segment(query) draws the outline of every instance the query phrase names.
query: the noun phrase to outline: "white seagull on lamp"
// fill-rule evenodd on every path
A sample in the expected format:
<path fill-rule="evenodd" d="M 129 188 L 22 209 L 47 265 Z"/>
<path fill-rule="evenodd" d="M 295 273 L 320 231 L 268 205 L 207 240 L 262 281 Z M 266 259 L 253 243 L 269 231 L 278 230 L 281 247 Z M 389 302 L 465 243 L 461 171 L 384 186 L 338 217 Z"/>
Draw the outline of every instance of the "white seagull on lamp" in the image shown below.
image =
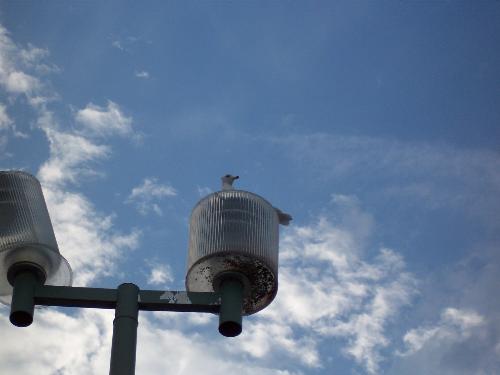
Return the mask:
<path fill-rule="evenodd" d="M 221 176 L 222 184 L 222 190 L 225 191 L 234 190 L 233 183 L 236 179 L 239 179 L 239 176 L 234 176 L 230 174 L 227 174 L 222 177 Z M 288 226 L 291 220 L 292 220 L 292 216 L 286 213 L 275 207 L 274 207 L 278 216 L 279 222 L 282 225 Z"/>
<path fill-rule="evenodd" d="M 225 191 L 230 190 L 234 190 L 233 186 L 232 186 L 234 181 L 237 179 L 239 179 L 239 176 L 235 176 L 228 174 L 222 177 L 221 176 L 222 184 L 222 190 Z"/>

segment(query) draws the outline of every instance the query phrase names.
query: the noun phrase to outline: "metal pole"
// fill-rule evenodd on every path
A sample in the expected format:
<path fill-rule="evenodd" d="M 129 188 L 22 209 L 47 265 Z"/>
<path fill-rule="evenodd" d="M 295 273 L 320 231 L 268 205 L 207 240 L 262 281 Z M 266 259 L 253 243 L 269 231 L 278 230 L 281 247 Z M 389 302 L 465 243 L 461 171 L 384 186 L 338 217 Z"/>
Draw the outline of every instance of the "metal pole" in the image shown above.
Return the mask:
<path fill-rule="evenodd" d="M 38 281 L 35 275 L 31 271 L 26 271 L 18 274 L 15 278 L 12 298 L 10 318 L 11 323 L 19 327 L 27 327 L 32 323 L 35 303 L 34 302 L 34 290 Z"/>
<path fill-rule="evenodd" d="M 111 354 L 110 375 L 135 375 L 135 367 L 137 336 L 138 316 L 138 303 L 139 289 L 135 284 L 129 283 L 123 283 L 118 288 L 117 304 L 115 311 L 115 318 L 113 324 L 113 334 Z"/>
<path fill-rule="evenodd" d="M 220 290 L 221 296 L 221 305 L 219 319 L 219 332 L 226 337 L 234 337 L 240 334 L 242 330 L 242 312 L 244 288 L 243 284 L 238 278 L 229 277 L 221 282 Z"/>
<path fill-rule="evenodd" d="M 27 327 L 33 322 L 33 318 L 35 303 L 35 290 L 38 285 L 42 285 L 45 280 L 45 274 L 36 266 L 27 262 L 22 262 L 14 265 L 9 268 L 7 277 L 13 287 L 13 291 L 11 303 L 10 320 L 13 325 L 20 327 Z"/>

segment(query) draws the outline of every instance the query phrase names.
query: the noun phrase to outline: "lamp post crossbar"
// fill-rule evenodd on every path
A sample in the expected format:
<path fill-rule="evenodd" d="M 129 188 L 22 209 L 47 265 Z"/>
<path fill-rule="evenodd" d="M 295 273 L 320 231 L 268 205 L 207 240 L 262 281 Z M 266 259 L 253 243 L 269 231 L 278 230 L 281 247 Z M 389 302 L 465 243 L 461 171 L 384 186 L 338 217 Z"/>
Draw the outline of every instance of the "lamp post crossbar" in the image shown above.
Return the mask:
<path fill-rule="evenodd" d="M 118 294 L 116 289 L 79 287 L 36 285 L 34 292 L 34 299 L 35 305 L 50 306 L 87 308 L 116 309 Z M 160 291 L 152 290 L 139 290 L 138 299 L 138 309 L 146 311 L 165 311 L 218 313 L 220 309 L 221 297 L 219 293 L 211 292 Z"/>
<path fill-rule="evenodd" d="M 135 284 L 129 283 L 122 284 L 116 289 L 77 287 L 55 286 L 42 285 L 40 280 L 29 268 L 15 275 L 13 289 L 10 320 L 16 326 L 27 326 L 32 323 L 35 305 L 88 308 L 115 309 L 115 318 L 113 324 L 113 334 L 109 375 L 135 375 L 135 369 L 138 317 L 139 311 L 166 311 L 220 313 L 226 299 L 230 304 L 232 296 L 226 297 L 227 292 L 197 292 L 141 290 Z M 220 319 L 227 319 L 224 315 Z"/>

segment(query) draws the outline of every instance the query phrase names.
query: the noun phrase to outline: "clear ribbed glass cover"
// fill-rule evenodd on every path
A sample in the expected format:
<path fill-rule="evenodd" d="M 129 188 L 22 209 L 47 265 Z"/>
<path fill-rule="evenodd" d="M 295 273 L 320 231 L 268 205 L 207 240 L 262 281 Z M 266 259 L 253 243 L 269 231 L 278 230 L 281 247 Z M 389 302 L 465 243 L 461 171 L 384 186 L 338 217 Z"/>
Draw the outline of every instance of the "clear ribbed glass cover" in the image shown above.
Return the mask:
<path fill-rule="evenodd" d="M 248 315 L 260 310 L 269 304 L 277 293 L 278 246 L 279 240 L 278 216 L 276 210 L 269 202 L 255 194 L 240 190 L 228 190 L 214 193 L 204 198 L 196 205 L 191 214 L 188 257 L 188 272 L 186 278 L 186 287 L 188 291 L 201 291 L 210 292 L 214 290 L 214 283 L 219 275 L 225 272 L 237 272 L 243 274 L 249 282 L 249 290 L 244 302 L 244 314 Z"/>
<path fill-rule="evenodd" d="M 14 263 L 29 262 L 37 265 L 46 273 L 46 285 L 71 285 L 72 279 L 71 269 L 67 261 L 59 253 L 58 247 L 40 184 L 36 178 L 26 172 L 18 171 L 0 171 L 0 302 L 10 303 L 12 288 L 7 279 L 7 271 Z"/>

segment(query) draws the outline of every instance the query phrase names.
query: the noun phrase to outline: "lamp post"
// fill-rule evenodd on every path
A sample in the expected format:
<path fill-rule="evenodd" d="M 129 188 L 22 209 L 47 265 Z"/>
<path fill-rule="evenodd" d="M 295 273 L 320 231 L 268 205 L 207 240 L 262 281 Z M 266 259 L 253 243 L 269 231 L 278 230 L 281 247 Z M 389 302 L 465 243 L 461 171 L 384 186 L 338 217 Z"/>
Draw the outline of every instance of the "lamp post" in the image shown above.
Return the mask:
<path fill-rule="evenodd" d="M 19 327 L 26 327 L 33 323 L 34 305 L 110 309 L 115 309 L 110 366 L 110 375 L 133 375 L 135 371 L 137 332 L 139 311 L 168 311 L 213 313 L 219 315 L 219 331 L 223 336 L 232 337 L 239 335 L 242 329 L 242 316 L 255 313 L 271 303 L 277 292 L 278 233 L 278 223 L 288 224 L 282 220 L 283 214 L 262 198 L 252 193 L 233 189 L 232 182 L 237 178 L 229 175 L 223 177 L 223 190 L 203 198 L 194 208 L 191 217 L 186 285 L 187 291 L 141 290 L 136 284 L 124 283 L 114 289 L 72 287 L 72 273 L 69 264 L 59 252 L 40 184 L 36 178 L 22 171 L 0 171 L 0 301 L 11 305 L 10 322 Z"/>

